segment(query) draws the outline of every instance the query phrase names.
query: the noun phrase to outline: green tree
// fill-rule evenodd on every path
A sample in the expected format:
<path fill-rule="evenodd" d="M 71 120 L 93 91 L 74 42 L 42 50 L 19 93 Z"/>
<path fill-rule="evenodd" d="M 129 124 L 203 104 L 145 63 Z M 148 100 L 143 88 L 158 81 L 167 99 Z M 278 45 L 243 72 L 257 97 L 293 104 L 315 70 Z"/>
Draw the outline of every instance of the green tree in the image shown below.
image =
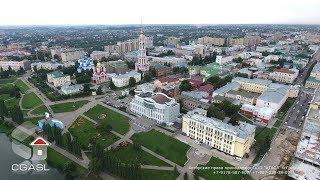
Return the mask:
<path fill-rule="evenodd" d="M 11 117 L 13 121 L 19 124 L 21 124 L 24 120 L 23 113 L 19 106 L 17 105 L 16 105 L 11 109 L 10 113 L 11 111 Z"/>
<path fill-rule="evenodd" d="M 179 175 L 179 174 L 178 170 L 176 166 L 174 166 L 173 175 L 174 173 L 174 179 L 176 179 Z"/>
<path fill-rule="evenodd" d="M 115 84 L 111 81 L 110 82 L 109 87 L 111 88 L 109 89 L 115 90 L 116 88 Z"/>
<path fill-rule="evenodd" d="M 63 173 L 67 175 L 69 175 L 76 170 L 76 165 L 72 162 L 70 162 L 66 164 L 63 169 Z"/>
<path fill-rule="evenodd" d="M 180 91 L 189 91 L 193 88 L 192 87 L 189 81 L 187 80 L 183 80 L 180 85 L 179 87 Z"/>
<path fill-rule="evenodd" d="M 130 95 L 133 96 L 135 95 L 135 92 L 132 88 L 129 92 Z"/>
<path fill-rule="evenodd" d="M 83 90 L 84 94 L 89 95 L 91 93 L 90 84 L 84 84 L 83 86 Z"/>
<path fill-rule="evenodd" d="M 134 87 L 136 84 L 136 79 L 134 77 L 130 77 L 129 80 L 129 87 Z"/>
<path fill-rule="evenodd" d="M 210 105 L 207 111 L 207 117 L 212 117 L 222 120 L 226 117 L 225 116 L 224 112 L 219 109 L 219 108 L 214 105 Z"/>
<path fill-rule="evenodd" d="M 100 174 L 98 173 L 102 170 L 103 166 L 102 168 L 102 163 L 101 159 L 99 159 L 96 157 L 95 157 L 90 161 L 89 165 L 89 169 L 92 173 L 96 174 Z"/>
<path fill-rule="evenodd" d="M 144 74 L 143 81 L 144 82 L 150 82 L 152 80 L 152 76 L 150 74 L 146 74 L 145 76 Z"/>
<path fill-rule="evenodd" d="M 183 177 L 184 180 L 188 180 L 188 174 L 186 172 Z"/>
<path fill-rule="evenodd" d="M 2 121 L 4 121 L 4 117 L 8 115 L 8 111 L 6 106 L 5 105 L 4 100 L 1 99 L 0 102 L 0 117 Z"/>
<path fill-rule="evenodd" d="M 103 94 L 102 87 L 100 85 L 97 89 L 97 95 L 102 95 Z"/>

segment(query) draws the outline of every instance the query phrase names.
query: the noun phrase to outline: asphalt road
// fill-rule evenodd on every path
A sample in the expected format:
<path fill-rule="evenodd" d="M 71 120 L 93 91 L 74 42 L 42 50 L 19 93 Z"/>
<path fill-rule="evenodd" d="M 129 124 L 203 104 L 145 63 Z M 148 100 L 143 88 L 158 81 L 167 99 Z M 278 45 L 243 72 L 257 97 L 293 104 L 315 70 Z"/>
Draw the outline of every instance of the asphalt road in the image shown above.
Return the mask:
<path fill-rule="evenodd" d="M 309 104 L 313 98 L 314 94 L 314 90 L 312 89 L 306 89 L 304 86 L 305 79 L 309 78 L 308 77 L 308 72 L 313 66 L 316 62 L 320 60 L 320 51 L 317 51 L 305 68 L 305 70 L 298 77 L 295 83 L 296 85 L 300 85 L 301 86 L 299 95 L 293 106 L 288 112 L 286 117 L 284 120 L 284 126 L 291 128 L 298 130 L 297 131 L 301 129 L 306 115 L 308 110 Z"/>

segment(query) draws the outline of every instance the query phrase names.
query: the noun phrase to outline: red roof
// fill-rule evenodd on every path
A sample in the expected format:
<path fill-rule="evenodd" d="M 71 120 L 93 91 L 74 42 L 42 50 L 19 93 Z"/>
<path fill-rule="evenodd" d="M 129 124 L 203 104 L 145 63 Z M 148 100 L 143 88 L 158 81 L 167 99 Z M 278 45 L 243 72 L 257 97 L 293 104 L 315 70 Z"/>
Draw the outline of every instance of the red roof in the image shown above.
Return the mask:
<path fill-rule="evenodd" d="M 157 94 L 153 96 L 152 95 L 152 99 L 158 103 L 161 104 L 163 104 L 167 102 L 170 102 L 170 99 L 165 96 L 166 95 L 161 94 Z"/>
<path fill-rule="evenodd" d="M 167 83 L 176 82 L 180 80 L 176 78 L 175 78 L 164 77 L 159 79 L 158 80 L 162 83 Z"/>
<path fill-rule="evenodd" d="M 209 94 L 214 90 L 214 86 L 210 84 L 206 84 L 206 85 L 201 86 L 197 89 L 200 91 L 208 92 Z"/>
<path fill-rule="evenodd" d="M 275 69 L 274 72 L 277 72 L 289 74 L 295 74 L 295 72 L 291 70 L 290 70 L 287 68 L 282 68 L 278 69 Z"/>
<path fill-rule="evenodd" d="M 37 145 L 44 146 L 42 145 L 48 146 L 49 144 L 45 139 L 41 137 L 37 137 L 30 145 L 35 146 L 33 145 Z"/>
<path fill-rule="evenodd" d="M 188 80 L 192 86 L 198 86 L 196 87 L 201 86 L 202 83 L 203 85 L 203 82 L 199 80 L 189 79 Z"/>

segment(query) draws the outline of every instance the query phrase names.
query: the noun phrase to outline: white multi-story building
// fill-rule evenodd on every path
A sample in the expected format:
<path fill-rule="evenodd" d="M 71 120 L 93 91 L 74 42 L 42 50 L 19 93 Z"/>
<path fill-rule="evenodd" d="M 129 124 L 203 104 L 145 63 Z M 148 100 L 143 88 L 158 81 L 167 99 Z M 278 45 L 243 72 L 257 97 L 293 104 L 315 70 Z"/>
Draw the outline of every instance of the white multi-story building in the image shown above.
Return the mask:
<path fill-rule="evenodd" d="M 135 113 L 139 115 L 155 121 L 158 123 L 163 123 L 170 124 L 176 121 L 180 113 L 180 104 L 176 102 L 176 100 L 162 93 L 158 93 L 146 92 L 147 93 L 143 93 L 136 95 L 130 104 L 130 110 Z"/>
<path fill-rule="evenodd" d="M 274 47 L 262 46 L 258 46 L 257 48 L 256 46 L 256 51 L 259 52 L 271 52 L 269 53 L 275 52 L 276 48 Z"/>
<path fill-rule="evenodd" d="M 293 83 L 296 78 L 298 77 L 299 71 L 300 70 L 294 69 L 280 68 L 282 69 L 275 69 L 271 74 L 270 72 L 269 78 L 276 81 L 280 82 L 289 83 Z"/>
<path fill-rule="evenodd" d="M 216 63 L 218 63 L 220 65 L 226 64 L 227 63 L 232 62 L 234 57 L 232 56 L 223 57 L 221 56 L 216 56 Z"/>
<path fill-rule="evenodd" d="M 35 68 L 39 70 L 39 69 L 54 70 L 59 68 L 60 67 L 69 67 L 75 65 L 75 63 L 70 61 L 68 62 L 63 63 L 59 63 L 54 61 L 48 61 L 42 62 L 44 61 L 38 61 L 40 62 L 35 62 L 31 63 L 31 68 L 34 72 Z"/>
<path fill-rule="evenodd" d="M 280 84 L 274 83 L 270 80 L 255 79 L 251 79 L 239 77 L 237 77 L 232 80 L 232 82 L 214 91 L 212 95 L 213 97 L 218 96 L 225 96 L 233 90 L 235 91 L 244 90 L 250 92 L 257 93 L 261 94 L 256 98 L 255 108 L 254 108 L 245 104 L 249 104 L 244 102 L 242 110 L 243 114 L 249 115 L 255 117 L 259 120 L 268 125 L 270 118 L 274 116 L 286 101 L 288 97 L 297 97 L 299 92 L 299 86 L 291 86 Z M 265 115 L 260 117 L 256 116 L 260 112 Z M 268 117 L 266 120 L 262 118 Z"/>
<path fill-rule="evenodd" d="M 129 85 L 129 81 L 130 77 L 131 77 L 135 78 L 136 82 L 142 81 L 141 80 L 141 74 L 135 71 L 130 71 L 130 72 L 123 74 L 118 75 L 114 74 L 109 75 L 111 76 L 112 83 L 113 82 L 116 87 L 123 87 Z"/>
<path fill-rule="evenodd" d="M 47 76 L 47 80 L 48 82 L 53 84 L 54 87 L 60 87 L 65 85 L 69 85 L 71 84 L 71 80 L 69 75 L 64 75 L 63 72 L 59 71 L 55 71 L 51 73 L 48 73 Z"/>
<path fill-rule="evenodd" d="M 66 50 L 61 53 L 61 58 L 62 62 L 71 61 L 75 61 L 79 59 L 84 57 L 85 55 L 85 51 L 82 49 L 69 49 L 71 50 Z"/>
<path fill-rule="evenodd" d="M 90 55 L 90 57 L 94 60 L 101 60 L 101 58 L 105 57 L 106 58 L 110 56 L 110 53 L 106 51 L 93 51 Z"/>
<path fill-rule="evenodd" d="M 31 66 L 30 67 L 30 62 L 28 60 L 24 60 L 22 61 L 0 61 L 0 68 L 2 68 L 2 70 L 8 70 L 10 66 L 12 70 L 17 71 L 21 69 L 21 68 L 25 70 L 29 70 Z"/>
<path fill-rule="evenodd" d="M 247 153 L 249 153 L 251 145 L 253 144 L 254 140 L 255 131 L 256 127 L 253 125 L 244 122 L 240 122 L 239 126 L 234 126 L 230 124 L 225 123 L 220 120 L 213 118 L 209 118 L 200 114 L 196 113 L 194 114 L 190 114 L 183 116 L 182 127 L 182 131 L 189 137 L 203 143 L 207 144 L 207 145 L 224 152 L 233 156 L 242 157 Z"/>
<path fill-rule="evenodd" d="M 83 85 L 79 84 L 77 85 L 63 85 L 61 88 L 61 92 L 66 95 L 74 94 L 78 93 L 83 90 Z"/>
<path fill-rule="evenodd" d="M 306 86 L 308 88 L 320 88 L 320 63 L 318 62 L 314 67 L 311 72 L 310 75 L 306 81 L 305 87 Z"/>

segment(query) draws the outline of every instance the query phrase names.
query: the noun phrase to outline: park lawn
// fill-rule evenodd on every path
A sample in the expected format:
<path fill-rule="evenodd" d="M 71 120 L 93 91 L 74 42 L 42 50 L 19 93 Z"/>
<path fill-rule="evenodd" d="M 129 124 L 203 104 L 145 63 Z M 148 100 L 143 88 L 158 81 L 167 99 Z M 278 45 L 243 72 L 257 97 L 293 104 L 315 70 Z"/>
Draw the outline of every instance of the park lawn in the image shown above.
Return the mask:
<path fill-rule="evenodd" d="M 160 155 L 181 166 L 183 166 L 187 160 L 186 154 L 190 147 L 190 146 L 182 142 L 164 134 L 155 130 L 150 130 L 152 131 L 135 134 L 131 137 L 132 140 L 139 143 L 147 148 Z"/>
<path fill-rule="evenodd" d="M 142 169 L 142 171 L 141 180 L 152 180 L 150 179 L 155 180 L 176 180 L 177 177 L 175 177 L 173 171 L 159 170 L 146 169 Z"/>
<path fill-rule="evenodd" d="M 16 79 L 17 78 L 8 78 L 6 79 L 0 79 L 0 85 L 11 83 L 14 83 Z"/>
<path fill-rule="evenodd" d="M 19 88 L 22 93 L 25 93 L 28 89 L 29 91 L 29 87 L 21 80 L 19 79 L 13 83 Z"/>
<path fill-rule="evenodd" d="M 34 115 L 44 115 L 45 112 L 49 112 L 46 106 L 44 105 L 42 105 L 32 110 L 30 113 Z"/>
<path fill-rule="evenodd" d="M 44 116 L 39 116 L 41 117 L 36 117 L 24 118 L 24 121 L 29 121 L 33 124 L 36 125 L 37 124 L 39 120 L 44 119 Z"/>
<path fill-rule="evenodd" d="M 78 109 L 89 102 L 90 101 L 84 100 L 81 101 L 71 102 L 56 104 L 50 106 L 52 110 L 54 113 L 58 113 L 69 112 L 74 111 Z"/>
<path fill-rule="evenodd" d="M 263 144 L 267 136 L 271 137 L 269 138 L 272 139 L 275 134 L 277 130 L 278 129 L 274 127 L 270 129 L 271 128 L 263 127 L 257 127 L 255 132 L 255 136 L 254 139 L 256 140 L 255 144 Z M 252 163 L 257 163 L 268 150 L 269 149 L 264 149 L 264 153 L 261 156 L 257 155 L 256 156 Z"/>
<path fill-rule="evenodd" d="M 277 118 L 281 120 L 282 121 L 286 115 L 287 112 L 294 103 L 295 100 L 292 98 L 288 98 L 286 101 L 279 110 L 277 114 Z"/>
<path fill-rule="evenodd" d="M 81 166 L 74 162 L 69 159 L 63 155 L 61 154 L 49 147 L 47 150 L 47 157 L 46 161 L 47 161 L 49 165 L 55 168 L 59 169 L 59 171 L 63 171 L 65 165 L 71 162 L 73 162 L 76 166 L 76 170 L 70 175 L 77 177 L 83 176 L 86 174 L 87 170 Z"/>
<path fill-rule="evenodd" d="M 215 180 L 235 180 L 250 179 L 250 176 L 246 175 L 245 172 L 239 169 L 234 169 L 231 167 L 235 167 L 222 160 L 215 157 L 211 157 L 210 161 L 205 165 L 199 165 L 197 169 L 195 171 L 199 176 L 208 180 L 214 179 Z M 228 167 L 232 168 L 232 169 L 228 169 Z"/>
<path fill-rule="evenodd" d="M 29 116 L 28 115 L 27 112 L 28 114 L 29 110 L 22 110 L 24 118 L 25 117 Z"/>
<path fill-rule="evenodd" d="M 85 118 L 81 116 L 79 116 L 69 129 L 69 131 L 72 135 L 73 137 L 77 137 L 80 142 L 82 148 L 87 149 L 88 149 L 88 145 L 91 143 L 92 139 L 95 139 L 105 147 L 107 147 L 115 142 L 120 139 L 118 137 L 111 133 L 101 133 L 95 128 L 94 124 Z"/>
<path fill-rule="evenodd" d="M 94 120 L 102 122 L 104 124 L 108 124 L 112 126 L 112 130 L 113 130 L 123 135 L 127 133 L 129 130 L 130 126 L 128 117 L 125 116 L 116 112 L 101 105 L 96 105 L 96 106 L 92 108 L 88 111 L 83 114 Z"/>
<path fill-rule="evenodd" d="M 280 127 L 282 120 L 279 120 L 279 119 L 274 123 L 273 127 L 278 128 Z"/>
<path fill-rule="evenodd" d="M 123 147 L 117 150 L 114 150 L 113 149 L 112 154 L 120 160 L 125 163 L 138 162 L 143 165 L 147 165 L 164 166 L 170 166 L 170 165 L 163 161 L 148 153 L 141 149 L 137 152 L 137 150 L 135 150 L 132 144 L 128 144 L 128 146 L 127 147 Z"/>
<path fill-rule="evenodd" d="M 43 104 L 43 103 L 39 97 L 33 92 L 31 93 L 25 94 L 22 98 L 22 108 L 27 109 L 32 109 L 42 104 Z"/>

